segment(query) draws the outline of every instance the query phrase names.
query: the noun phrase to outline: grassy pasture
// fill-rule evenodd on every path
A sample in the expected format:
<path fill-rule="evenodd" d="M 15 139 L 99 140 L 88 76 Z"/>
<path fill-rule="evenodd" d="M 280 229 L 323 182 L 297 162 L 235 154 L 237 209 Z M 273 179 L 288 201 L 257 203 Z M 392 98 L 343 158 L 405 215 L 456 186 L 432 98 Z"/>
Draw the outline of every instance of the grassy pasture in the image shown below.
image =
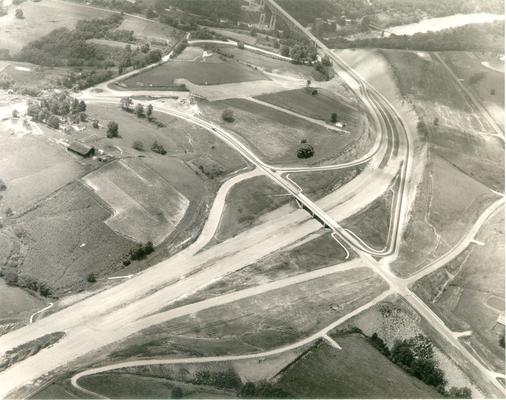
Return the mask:
<path fill-rule="evenodd" d="M 143 19 L 126 16 L 118 29 L 125 30 L 130 30 L 134 32 L 135 38 L 148 39 L 154 39 L 158 41 L 166 41 L 167 45 L 170 46 L 174 45 L 184 34 L 184 32 L 178 30 L 168 25 L 153 20 L 147 21 Z"/>
<path fill-rule="evenodd" d="M 294 173 L 290 174 L 290 178 L 298 184 L 303 190 L 306 195 L 313 200 L 317 200 L 336 190 L 352 180 L 362 172 L 363 168 L 362 166 L 357 166 L 343 169 L 326 171 L 308 172 Z"/>
<path fill-rule="evenodd" d="M 106 224 L 119 234 L 139 243 L 150 241 L 156 244 L 160 243 L 175 230 L 188 208 L 189 200 L 180 193 L 154 170 L 150 168 L 139 159 L 131 159 L 112 163 L 86 176 L 83 181 L 94 190 L 98 196 L 114 210 L 113 216 L 107 220 Z"/>
<path fill-rule="evenodd" d="M 177 387 L 182 389 L 185 397 L 195 399 L 201 398 L 206 399 L 236 398 L 235 391 L 220 390 L 209 386 L 194 385 L 157 377 L 152 377 L 123 373 L 115 373 L 113 372 L 89 376 L 82 379 L 79 383 L 84 387 L 112 399 L 132 399 L 171 398 L 172 388 Z"/>
<path fill-rule="evenodd" d="M 7 75 L 15 81 L 17 85 L 22 87 L 43 89 L 44 88 L 51 88 L 55 86 L 57 81 L 72 70 L 65 68 L 52 68 L 40 66 L 34 64 L 22 62 L 9 62 L 9 65 L 2 71 L 2 75 Z"/>
<path fill-rule="evenodd" d="M 467 250 L 444 268 L 429 275 L 418 282 L 415 286 L 416 291 L 453 329 L 472 330 L 471 346 L 486 360 L 499 369 L 504 369 L 504 351 L 498 344 L 500 333 L 505 329 L 496 323 L 499 313 L 504 311 L 504 300 L 495 303 L 495 307 L 489 305 L 491 299 L 504 299 L 505 292 L 504 275 L 504 214 L 502 210 L 488 220 L 477 236 L 477 240 L 482 241 L 484 246 L 471 245 Z M 447 271 L 455 276 L 454 280 L 450 278 Z"/>
<path fill-rule="evenodd" d="M 170 88 L 174 86 L 174 81 L 178 79 L 186 79 L 195 84 L 200 85 L 213 85 L 270 79 L 266 75 L 249 67 L 242 65 L 235 61 L 230 61 L 216 62 L 215 60 L 200 62 L 183 61 L 173 60 L 126 79 L 121 82 L 122 86 L 130 89 L 141 88 L 164 89 Z"/>
<path fill-rule="evenodd" d="M 346 154 L 347 150 L 353 145 L 356 138 L 353 134 L 342 134 L 313 123 L 265 106 L 243 99 L 234 99 L 212 102 L 201 102 L 200 106 L 204 114 L 210 119 L 236 134 L 262 157 L 265 162 L 280 165 L 311 165 L 333 161 Z M 315 148 L 315 154 L 312 158 L 305 160 L 298 159 L 296 154 L 298 146 L 304 138 Z M 231 123 L 225 123 L 221 118 L 222 111 L 228 108 L 233 110 L 235 121 Z"/>
<path fill-rule="evenodd" d="M 16 19 L 14 15 L 15 7 L 11 7 L 7 16 L 1 17 L 0 32 L 1 41 L 0 47 L 9 49 L 12 55 L 31 41 L 36 40 L 53 30 L 58 28 L 65 27 L 72 29 L 78 20 L 85 19 L 101 18 L 110 15 L 113 11 L 95 9 L 86 7 L 73 3 L 54 0 L 45 0 L 39 2 L 25 1 L 20 7 L 23 11 L 24 15 L 24 19 Z"/>
<path fill-rule="evenodd" d="M 289 202 L 293 198 L 290 196 L 284 196 L 286 193 L 282 188 L 274 183 L 267 177 L 262 176 L 260 177 L 255 177 L 239 183 L 233 187 L 227 196 L 225 209 L 215 236 L 217 240 L 223 241 L 238 234 L 259 223 L 261 216 Z"/>
<path fill-rule="evenodd" d="M 0 323 L 5 319 L 10 321 L 17 320 L 28 321 L 30 315 L 34 312 L 45 307 L 46 303 L 41 299 L 20 288 L 16 287 L 8 286 L 4 281 L 0 279 Z"/>
<path fill-rule="evenodd" d="M 398 185 L 394 185 L 386 193 L 374 201 L 365 209 L 341 222 L 341 224 L 345 229 L 349 229 L 367 244 L 373 248 L 379 250 L 383 249 L 387 244 L 387 239 L 390 228 L 390 220 L 392 208 L 392 201 L 394 197 L 394 193 L 397 189 Z"/>
<path fill-rule="evenodd" d="M 355 268 L 237 301 L 173 320 L 147 329 L 125 341 L 122 346 L 122 350 L 114 353 L 113 357 L 137 356 L 148 357 L 155 355 L 180 353 L 195 355 L 210 355 L 243 353 L 270 349 L 294 342 L 315 332 L 375 297 L 386 289 L 386 284 L 368 268 Z"/>
<path fill-rule="evenodd" d="M 15 220 L 18 236 L 25 250 L 19 267 L 22 271 L 22 275 L 27 275 L 50 286 L 56 294 L 70 288 L 85 287 L 87 275 L 92 272 L 100 276 L 118 269 L 120 261 L 133 246 L 133 242 L 116 235 L 103 221 L 110 217 L 110 212 L 102 206 L 88 190 L 77 182 L 67 186 L 51 197 L 42 202 L 38 207 Z"/>
<path fill-rule="evenodd" d="M 0 213 L 5 216 L 5 210 L 10 207 L 14 212 L 20 212 L 42 199 L 61 187 L 83 175 L 87 169 L 67 152 L 63 146 L 59 146 L 46 141 L 44 137 L 38 136 L 29 131 L 25 134 L 18 131 L 16 125 L 22 123 L 19 121 L 11 127 L 0 123 L 0 147 L 2 151 L 0 155 L 0 178 L 6 182 L 7 190 L 2 193 L 3 199 L 0 203 Z M 12 131 L 19 132 L 11 135 Z"/>
<path fill-rule="evenodd" d="M 95 140 L 100 147 L 105 146 L 109 151 L 114 151 L 117 145 L 121 150 L 122 154 L 128 154 L 137 156 L 142 155 L 147 163 L 156 160 L 165 160 L 170 157 L 176 157 L 198 168 L 199 162 L 202 158 L 210 159 L 219 166 L 218 179 L 246 166 L 246 163 L 242 157 L 222 141 L 204 129 L 169 115 L 154 111 L 153 116 L 166 127 L 158 128 L 143 118 L 139 119 L 134 115 L 121 110 L 119 105 L 105 104 L 89 104 L 87 110 L 90 117 L 98 119 L 104 126 L 97 130 L 89 129 L 92 134 L 87 140 Z M 110 139 L 106 138 L 106 129 L 107 123 L 112 120 L 116 121 L 119 126 L 120 138 Z M 163 156 L 150 151 L 150 147 L 155 140 L 166 148 L 167 155 Z M 146 151 L 138 151 L 132 148 L 132 142 L 138 140 L 143 142 Z M 170 181 L 171 175 L 163 175 Z"/>
<path fill-rule="evenodd" d="M 276 59 L 249 51 L 236 48 L 238 47 L 226 46 L 218 46 L 222 53 L 233 56 L 236 61 L 250 65 L 256 66 L 268 72 L 279 74 L 285 74 L 297 77 L 301 79 L 312 79 L 313 75 L 313 68 L 308 66 L 296 65 L 289 62 Z M 214 46 L 210 46 L 211 50 Z"/>
<path fill-rule="evenodd" d="M 414 377 L 410 376 L 369 344 L 360 333 L 337 337 L 336 340 L 343 349 L 339 352 L 324 341 L 314 346 L 303 356 L 290 365 L 276 377 L 277 384 L 295 398 L 441 398 L 440 394 Z"/>
<path fill-rule="evenodd" d="M 331 114 L 335 112 L 339 121 L 343 121 L 347 123 L 346 130 L 353 130 L 357 125 L 359 116 L 358 111 L 340 100 L 328 90 L 318 89 L 318 95 L 312 95 L 310 91 L 304 88 L 264 95 L 258 97 L 258 99 L 292 111 L 305 116 L 312 118 L 330 122 Z"/>

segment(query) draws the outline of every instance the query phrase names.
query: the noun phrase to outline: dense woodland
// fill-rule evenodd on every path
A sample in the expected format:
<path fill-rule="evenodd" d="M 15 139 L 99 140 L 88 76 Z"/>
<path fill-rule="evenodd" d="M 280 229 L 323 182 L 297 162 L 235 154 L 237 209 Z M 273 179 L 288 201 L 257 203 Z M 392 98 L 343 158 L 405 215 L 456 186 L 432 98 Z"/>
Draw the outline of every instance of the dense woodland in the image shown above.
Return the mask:
<path fill-rule="evenodd" d="M 344 38 L 337 38 L 326 42 L 328 46 L 334 48 L 375 48 L 404 49 L 426 51 L 449 51 L 453 50 L 470 51 L 490 51 L 502 53 L 504 50 L 504 32 L 505 26 L 503 20 L 491 23 L 483 24 L 474 24 L 436 32 L 419 33 L 411 36 L 393 36 L 382 38 L 374 38 L 355 40 L 351 41 Z"/>

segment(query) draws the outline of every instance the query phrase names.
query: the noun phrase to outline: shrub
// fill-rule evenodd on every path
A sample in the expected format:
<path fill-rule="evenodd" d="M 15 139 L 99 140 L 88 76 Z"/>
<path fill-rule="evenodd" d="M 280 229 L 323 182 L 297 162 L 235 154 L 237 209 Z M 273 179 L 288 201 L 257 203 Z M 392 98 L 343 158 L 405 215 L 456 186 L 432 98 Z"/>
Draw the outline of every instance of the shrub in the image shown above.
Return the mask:
<path fill-rule="evenodd" d="M 151 149 L 154 152 L 159 154 L 164 155 L 167 153 L 164 147 L 155 140 L 156 141 L 152 144 Z"/>
<path fill-rule="evenodd" d="M 305 143 L 300 145 L 297 151 L 297 157 L 301 159 L 305 159 L 310 158 L 314 155 L 314 147 L 309 144 Z"/>
<path fill-rule="evenodd" d="M 139 151 L 144 151 L 144 146 L 143 142 L 139 140 L 135 140 L 132 145 L 133 148 Z"/>
<path fill-rule="evenodd" d="M 333 123 L 337 123 L 338 118 L 337 117 L 337 113 L 332 113 L 331 116 L 331 122 Z"/>
<path fill-rule="evenodd" d="M 107 135 L 108 138 L 112 138 L 119 137 L 119 128 L 118 124 L 114 121 L 110 121 L 108 124 Z"/>
<path fill-rule="evenodd" d="M 233 110 L 229 109 L 225 109 L 222 114 L 222 119 L 227 122 L 232 123 L 230 122 L 234 122 L 234 114 Z"/>
<path fill-rule="evenodd" d="M 95 283 L 96 281 L 96 275 L 93 273 L 89 273 L 87 277 L 87 281 L 90 283 Z"/>
<path fill-rule="evenodd" d="M 5 183 L 1 178 L 0 180 L 0 192 L 3 191 L 4 191 L 8 188 L 7 187 Z"/>
<path fill-rule="evenodd" d="M 135 109 L 135 113 L 138 118 L 140 118 L 144 117 L 144 108 L 142 104 L 136 104 Z"/>
<path fill-rule="evenodd" d="M 94 129 L 98 129 L 99 127 L 99 122 L 97 120 L 93 120 L 92 125 L 92 126 Z"/>
<path fill-rule="evenodd" d="M 24 17 L 23 11 L 19 8 L 18 7 L 15 11 L 15 17 L 18 19 L 23 19 Z"/>
<path fill-rule="evenodd" d="M 51 115 L 47 120 L 47 125 L 52 128 L 55 129 L 59 129 L 60 120 L 58 116 L 54 115 Z"/>

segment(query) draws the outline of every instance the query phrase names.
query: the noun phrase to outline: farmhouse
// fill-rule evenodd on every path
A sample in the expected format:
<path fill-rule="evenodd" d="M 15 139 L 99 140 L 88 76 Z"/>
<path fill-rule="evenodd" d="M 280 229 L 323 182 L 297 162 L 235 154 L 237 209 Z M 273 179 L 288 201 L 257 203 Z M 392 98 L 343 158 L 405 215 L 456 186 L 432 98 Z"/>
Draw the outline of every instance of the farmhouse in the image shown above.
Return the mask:
<path fill-rule="evenodd" d="M 76 141 L 71 144 L 68 148 L 68 150 L 72 152 L 82 156 L 83 157 L 87 157 L 94 156 L 95 154 L 95 148 L 81 142 Z"/>

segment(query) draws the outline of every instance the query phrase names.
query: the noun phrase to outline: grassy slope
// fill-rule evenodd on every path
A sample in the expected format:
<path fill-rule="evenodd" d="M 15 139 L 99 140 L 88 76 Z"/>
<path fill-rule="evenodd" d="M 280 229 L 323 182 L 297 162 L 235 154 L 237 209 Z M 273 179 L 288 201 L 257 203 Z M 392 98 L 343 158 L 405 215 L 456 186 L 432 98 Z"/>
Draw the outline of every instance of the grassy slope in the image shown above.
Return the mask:
<path fill-rule="evenodd" d="M 499 302 L 499 308 L 490 307 L 487 303 L 489 299 L 504 299 L 505 290 L 504 279 L 504 214 L 500 212 L 490 219 L 480 232 L 477 239 L 484 242 L 485 246 L 471 246 L 457 258 L 442 269 L 433 273 L 419 281 L 415 286 L 416 292 L 455 330 L 472 330 L 473 334 L 470 341 L 479 354 L 497 368 L 504 369 L 504 350 L 498 344 L 499 336 L 505 329 L 496 323 L 499 313 L 504 312 L 504 302 Z M 456 277 L 451 280 L 449 273 Z M 445 290 L 440 292 L 447 283 Z"/>
<path fill-rule="evenodd" d="M 441 397 L 436 391 L 415 378 L 410 376 L 371 346 L 362 335 L 355 334 L 336 338 L 343 350 L 338 351 L 325 342 L 321 342 L 290 366 L 277 377 L 279 385 L 295 398 L 437 398 Z"/>
<path fill-rule="evenodd" d="M 346 254 L 343 248 L 337 244 L 330 234 L 307 237 L 303 242 L 287 249 L 283 249 L 237 271 L 226 276 L 214 283 L 179 302 L 173 304 L 168 308 L 174 308 L 184 304 L 188 304 L 235 291 L 277 280 L 341 263 L 345 260 Z"/>
<path fill-rule="evenodd" d="M 337 170 L 310 172 L 294 173 L 290 174 L 290 178 L 298 184 L 303 190 L 306 195 L 313 200 L 317 200 L 334 191 L 352 180 L 362 172 L 364 166 L 359 166 Z"/>
<path fill-rule="evenodd" d="M 357 268 L 280 289 L 220 306 L 211 308 L 187 317 L 182 317 L 147 329 L 123 342 L 120 350 L 111 355 L 115 358 L 169 354 L 210 355 L 243 353 L 275 348 L 301 339 L 310 335 L 378 295 L 386 289 L 386 285 L 367 268 Z"/>
<path fill-rule="evenodd" d="M 337 112 L 338 120 L 347 122 L 347 129 L 352 129 L 356 124 L 358 116 L 356 110 L 341 101 L 328 90 L 319 89 L 317 95 L 312 95 L 311 92 L 305 89 L 296 89 L 265 95 L 259 96 L 258 99 L 312 118 L 319 119 L 325 121 L 330 121 L 332 113 Z"/>
<path fill-rule="evenodd" d="M 226 206 L 220 221 L 215 237 L 219 241 L 223 241 L 244 231 L 259 223 L 259 220 L 261 216 L 291 201 L 292 196 L 284 196 L 286 193 L 281 187 L 275 184 L 267 177 L 262 176 L 252 178 L 235 185 L 228 194 L 226 200 Z"/>

